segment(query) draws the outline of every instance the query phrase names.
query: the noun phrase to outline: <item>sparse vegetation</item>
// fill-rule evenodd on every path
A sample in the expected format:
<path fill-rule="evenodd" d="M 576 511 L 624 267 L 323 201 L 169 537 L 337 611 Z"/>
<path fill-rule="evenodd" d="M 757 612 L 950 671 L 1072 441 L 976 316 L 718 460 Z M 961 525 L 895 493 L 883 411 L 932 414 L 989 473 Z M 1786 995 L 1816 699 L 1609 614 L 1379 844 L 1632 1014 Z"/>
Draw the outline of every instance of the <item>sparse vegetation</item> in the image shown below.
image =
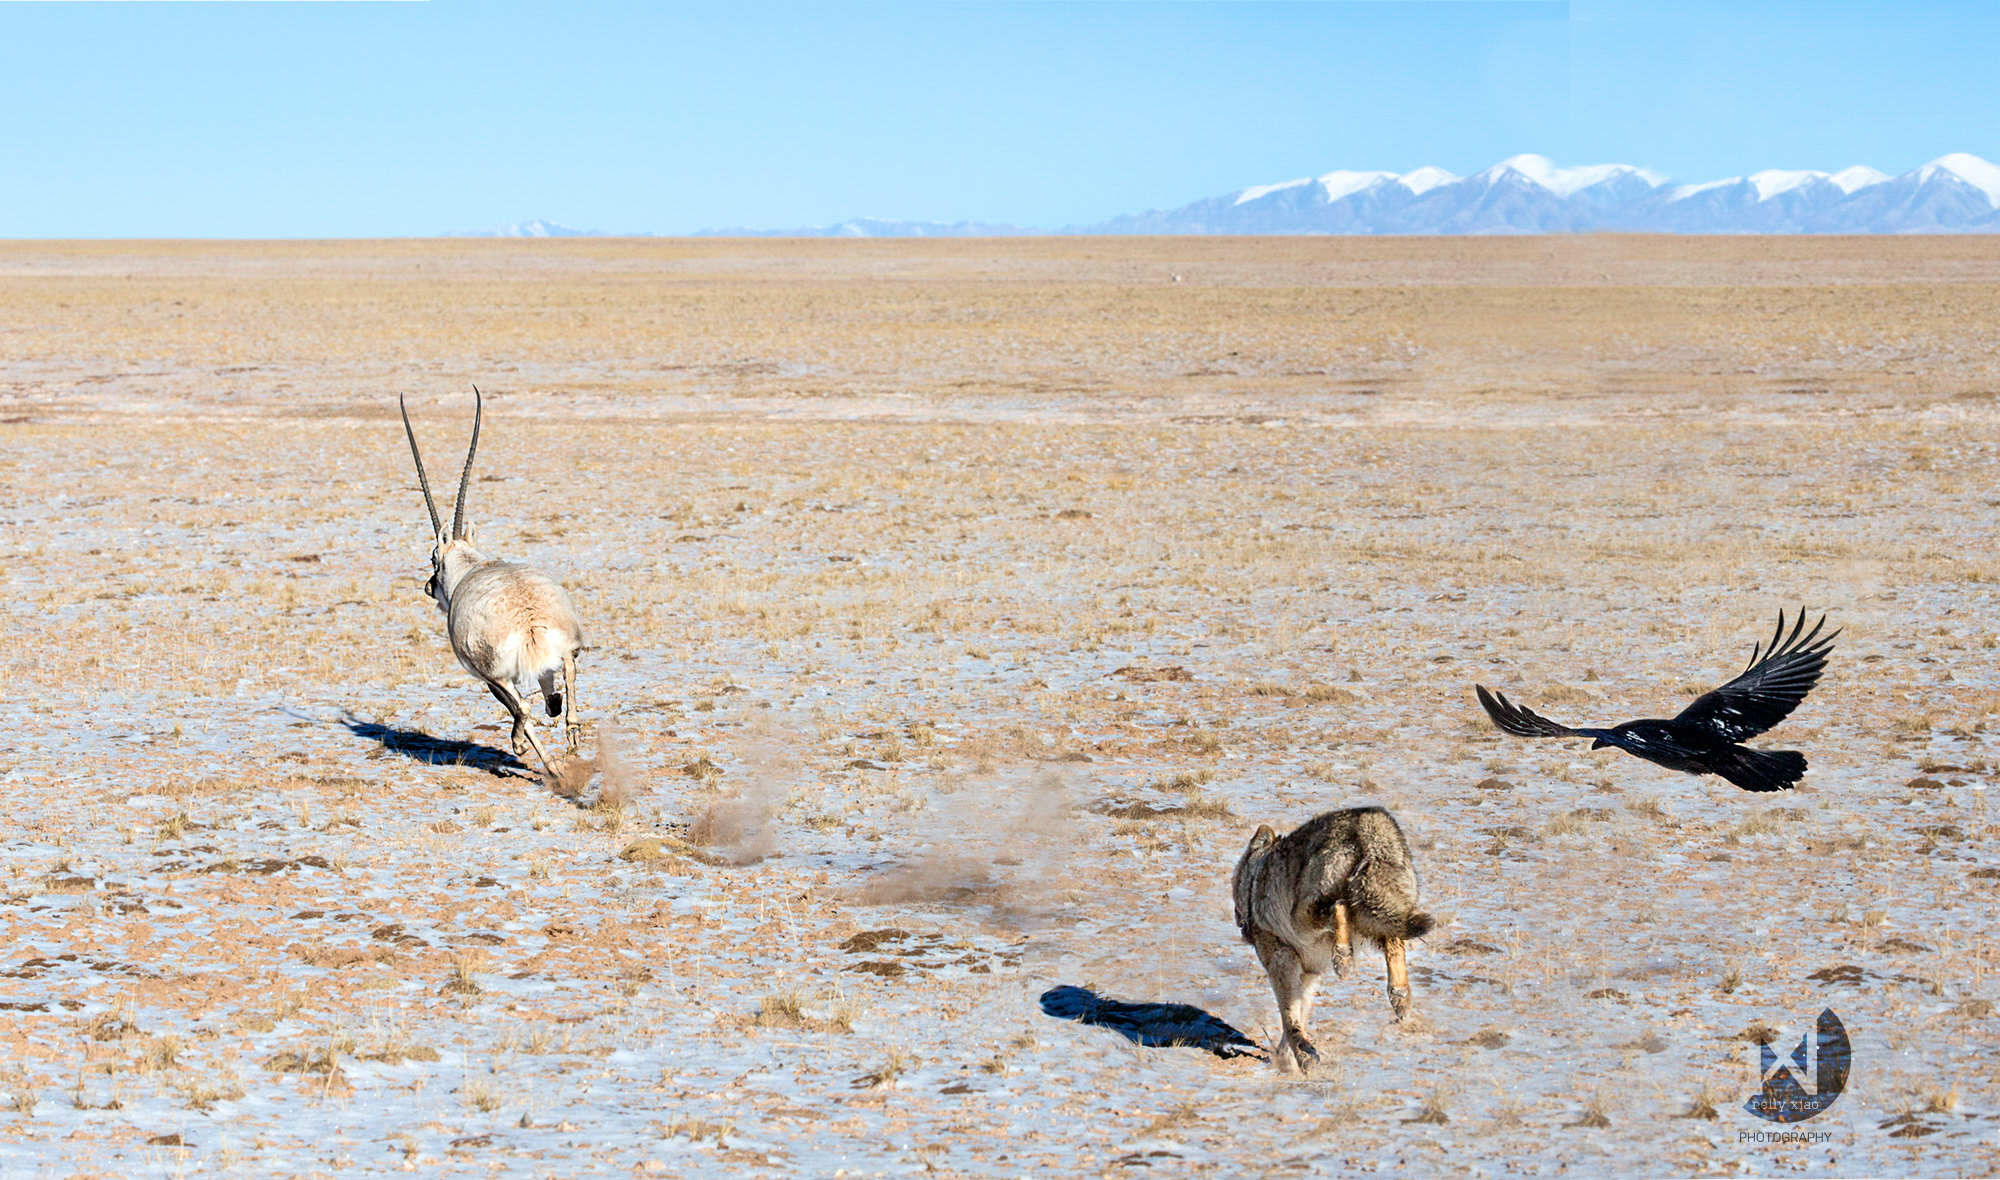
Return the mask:
<path fill-rule="evenodd" d="M 1123 241 L 14 244 L 0 280 L 7 569 L 20 615 L 60 638 L 10 666 L 20 739 L 0 759 L 19 813 L 3 897 L 20 933 L 4 1002 L 22 1040 L 0 1102 L 17 1153 L 111 1173 L 98 1138 L 60 1139 L 116 1102 L 146 1152 L 282 1173 L 380 1166 L 479 1171 L 520 1152 L 574 1152 L 585 1171 L 811 1169 L 792 1144 L 840 1142 L 848 1171 L 1170 1171 L 1312 1137 L 1305 1163 L 1423 1141 L 1403 1169 L 1523 1170 L 1601 1147 L 1698 1171 L 1722 1157 L 1678 1154 L 1741 1103 L 1746 1021 L 1790 1046 L 1821 1003 L 1902 1051 L 1945 1035 L 1973 1046 L 1954 1087 L 1865 1074 L 1911 1120 L 1842 1147 L 1854 1171 L 1976 1172 L 1964 1114 L 1984 1110 L 1994 964 L 1975 920 L 1994 900 L 1990 658 L 1981 466 L 1993 451 L 1994 264 L 1979 241 L 1684 243 L 1560 236 L 1520 241 Z M 1251 827 L 1371 802 L 1403 814 L 1441 927 L 1408 953 L 1425 1031 L 1390 1035 L 1353 1015 L 1380 1005 L 1378 985 L 1327 978 L 1312 1081 L 1266 1086 L 1263 1062 L 1133 1045 L 1037 1013 L 1039 990 L 1094 973 L 1107 996 L 1226 1012 L 1268 1048 L 1271 1002 L 1232 926 L 1227 875 Z M 579 703 L 594 727 L 622 725 L 637 791 L 550 798 L 442 642 L 394 391 L 430 398 L 478 379 L 500 479 L 473 483 L 490 548 L 561 574 L 591 627 Z M 1759 745 L 1805 751 L 1816 771 L 1796 794 L 1755 797 L 1570 741 L 1525 744 L 1496 732 L 1469 696 L 1483 682 L 1575 724 L 1662 713 L 1739 664 L 1765 618 L 1805 596 L 1847 627 L 1822 690 Z M 1166 1118 L 1184 1161 L 1115 1147 Z M 668 1146 L 617 1133 L 609 1110 L 653 1110 Z M 435 405 L 417 425 L 435 448 L 470 424 Z M 1616 1101 L 1578 1110 L 1601 1068 L 1621 1069 Z M 1718 1082 L 1661 1083 L 1682 1048 Z M 890 928 L 907 936 L 849 954 L 849 938 Z M 240 1089 L 280 1120 L 239 1118 Z"/>

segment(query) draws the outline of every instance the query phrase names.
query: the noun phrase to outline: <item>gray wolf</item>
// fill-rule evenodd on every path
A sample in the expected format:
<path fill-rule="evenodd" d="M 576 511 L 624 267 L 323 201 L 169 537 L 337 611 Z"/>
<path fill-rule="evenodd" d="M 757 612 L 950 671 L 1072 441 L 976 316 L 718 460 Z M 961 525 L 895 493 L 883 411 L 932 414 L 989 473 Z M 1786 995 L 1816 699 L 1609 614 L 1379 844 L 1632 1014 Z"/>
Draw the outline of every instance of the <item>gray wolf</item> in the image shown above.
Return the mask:
<path fill-rule="evenodd" d="M 1244 941 L 1254 946 L 1275 992 L 1284 1033 L 1272 1057 L 1282 1072 L 1303 1072 L 1320 1056 L 1307 1034 L 1310 1010 L 1321 977 L 1330 966 L 1343 978 L 1352 971 L 1353 935 L 1379 941 L 1384 951 L 1391 1009 L 1399 1021 L 1407 1017 L 1411 1003 L 1404 943 L 1427 934 L 1435 925 L 1431 916 L 1418 909 L 1419 882 L 1407 842 L 1395 818 L 1385 809 L 1374 806 L 1328 811 L 1280 838 L 1270 826 L 1260 826 L 1236 866 L 1232 881 L 1236 922 Z"/>

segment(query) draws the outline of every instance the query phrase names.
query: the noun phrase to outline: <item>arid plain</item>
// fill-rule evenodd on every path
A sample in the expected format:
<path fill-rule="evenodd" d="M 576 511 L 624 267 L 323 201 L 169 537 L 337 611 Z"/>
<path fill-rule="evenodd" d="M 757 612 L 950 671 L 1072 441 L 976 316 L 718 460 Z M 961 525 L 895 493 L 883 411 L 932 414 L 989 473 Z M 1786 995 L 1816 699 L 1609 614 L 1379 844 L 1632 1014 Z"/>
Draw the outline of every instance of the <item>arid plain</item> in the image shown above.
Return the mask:
<path fill-rule="evenodd" d="M 2000 827 L 1987 794 L 2000 775 L 2000 238 L 1040 239 L 885 242 L 658 240 L 0 244 L 0 560 L 7 632 L 0 1166 L 9 1175 L 1234 1175 L 1990 1175 L 2000 1170 Z M 1147 1048 L 1039 1010 L 1052 986 L 1203 1006 L 1268 1047 L 1277 1024 L 1268 984 L 1230 922 L 1227 874 L 1254 827 L 1368 802 L 1402 818 L 1440 928 L 1410 951 L 1416 1015 L 1392 1022 L 1377 956 L 1323 990 L 1314 1025 L 1326 1066 L 1307 1082 L 1193 1048 Z M 541 564 L 572 588 L 588 632 L 579 696 L 604 773 L 580 802 L 554 797 L 508 752 L 500 707 L 454 663 L 423 585 L 430 544 L 394 398 L 404 390 L 439 485 L 462 454 L 476 382 L 487 406 L 470 514 L 488 551 Z M 1804 750 L 1814 768 L 1798 792 L 1762 798 L 1575 742 L 1506 739 L 1477 710 L 1475 681 L 1576 725 L 1668 714 L 1740 669 L 1781 611 L 1804 607 L 1845 629 L 1821 687 L 1761 745 Z M 1846 1092 L 1787 1145 L 1748 1113 L 1762 1038 L 1782 1055 L 1830 1007 L 1855 1046 Z"/>

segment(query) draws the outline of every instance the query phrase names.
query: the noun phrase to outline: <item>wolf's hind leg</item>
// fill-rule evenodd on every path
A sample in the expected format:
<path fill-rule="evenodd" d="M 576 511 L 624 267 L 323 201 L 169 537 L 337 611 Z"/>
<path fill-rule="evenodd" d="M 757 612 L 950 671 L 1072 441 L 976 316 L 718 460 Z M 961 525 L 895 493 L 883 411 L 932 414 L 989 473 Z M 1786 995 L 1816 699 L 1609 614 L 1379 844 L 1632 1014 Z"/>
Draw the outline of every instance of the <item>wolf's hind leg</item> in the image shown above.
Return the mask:
<path fill-rule="evenodd" d="M 1309 1054 L 1314 1065 L 1318 1064 L 1319 1056 L 1316 1048 L 1307 1036 L 1307 1030 L 1310 1026 L 1311 1012 L 1322 977 L 1320 973 L 1301 968 L 1298 1012 L 1296 1023 L 1296 1044 L 1303 1046 L 1304 1054 Z M 1307 1068 L 1303 1056 L 1300 1061 L 1302 1069 Z"/>
<path fill-rule="evenodd" d="M 1350 977 L 1353 971 L 1352 927 L 1346 902 L 1337 902 L 1333 908 L 1335 948 L 1332 965 L 1337 978 L 1345 979 Z"/>
<path fill-rule="evenodd" d="M 1392 1010 L 1397 1020 L 1401 1021 L 1407 1018 L 1411 1005 L 1411 993 L 1405 956 L 1405 941 L 1400 938 L 1389 937 L 1382 940 L 1388 976 L 1388 993 Z"/>
<path fill-rule="evenodd" d="M 1308 1072 L 1318 1058 L 1317 1051 L 1306 1034 L 1304 1024 L 1304 1010 L 1309 1004 L 1308 976 L 1296 951 L 1289 945 L 1271 940 L 1259 940 L 1258 952 L 1272 984 L 1279 1011 L 1282 1031 L 1280 1040 L 1273 1053 L 1274 1060 L 1282 1073 Z"/>

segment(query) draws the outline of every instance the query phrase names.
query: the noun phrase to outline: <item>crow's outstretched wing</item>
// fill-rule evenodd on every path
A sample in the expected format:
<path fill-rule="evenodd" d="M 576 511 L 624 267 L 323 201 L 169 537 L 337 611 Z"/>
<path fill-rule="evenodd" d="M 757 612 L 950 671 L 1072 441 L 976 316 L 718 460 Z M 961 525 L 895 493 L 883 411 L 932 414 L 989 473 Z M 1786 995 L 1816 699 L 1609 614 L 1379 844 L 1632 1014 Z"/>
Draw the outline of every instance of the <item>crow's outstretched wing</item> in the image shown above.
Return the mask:
<path fill-rule="evenodd" d="M 1497 727 L 1507 733 L 1527 737 L 1549 737 L 1582 736 L 1579 731 L 1555 723 L 1507 700 L 1503 693 L 1490 692 L 1480 685 L 1475 685 L 1476 694 L 1484 709 Z"/>
<path fill-rule="evenodd" d="M 1730 743 L 1739 743 L 1769 730 L 1787 717 L 1803 700 L 1820 678 L 1838 630 L 1821 638 L 1826 619 L 1824 615 L 1809 634 L 1804 632 L 1803 609 L 1788 637 L 1785 633 L 1786 623 L 1782 610 L 1770 647 L 1759 644 L 1746 670 L 1728 683 L 1696 699 L 1674 720 L 1679 724 L 1699 727 Z"/>

